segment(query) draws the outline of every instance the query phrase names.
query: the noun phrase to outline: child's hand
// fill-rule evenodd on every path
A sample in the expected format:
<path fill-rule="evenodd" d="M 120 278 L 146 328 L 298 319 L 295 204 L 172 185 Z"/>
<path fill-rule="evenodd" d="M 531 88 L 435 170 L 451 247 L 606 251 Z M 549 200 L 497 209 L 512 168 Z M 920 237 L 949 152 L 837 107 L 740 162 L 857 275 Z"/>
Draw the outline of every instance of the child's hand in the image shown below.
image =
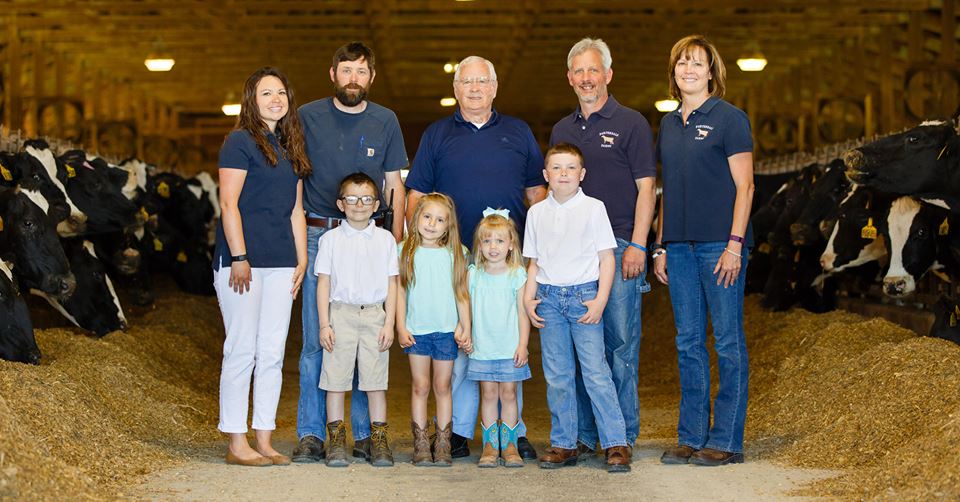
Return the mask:
<path fill-rule="evenodd" d="M 335 342 L 335 334 L 333 329 L 331 326 L 327 326 L 320 329 L 320 343 L 323 348 L 328 352 L 332 352 Z"/>
<path fill-rule="evenodd" d="M 416 344 L 414 337 L 409 330 L 402 326 L 397 328 L 398 338 L 398 342 L 401 348 L 408 348 Z"/>
<path fill-rule="evenodd" d="M 536 310 L 537 306 L 541 303 L 541 300 L 536 298 L 532 299 L 528 299 L 524 300 L 524 303 L 527 315 L 530 319 L 531 323 L 534 327 L 540 328 L 544 327 L 544 319 L 537 314 Z"/>
<path fill-rule="evenodd" d="M 524 345 L 518 345 L 513 358 L 515 365 L 515 367 L 519 368 L 527 364 L 529 355 L 527 347 Z"/>
<path fill-rule="evenodd" d="M 458 323 L 454 333 L 454 337 L 458 347 L 468 354 L 472 353 L 472 339 L 470 335 L 469 330 L 460 323 Z"/>
<path fill-rule="evenodd" d="M 379 349 L 381 352 L 385 352 L 392 346 L 394 339 L 394 330 L 392 326 L 385 326 L 380 330 L 378 339 Z"/>
<path fill-rule="evenodd" d="M 578 323 L 587 324 L 597 324 L 602 320 L 602 316 L 606 301 L 601 303 L 596 297 L 594 299 L 582 302 L 583 305 L 587 307 L 587 312 L 582 317 L 577 320 Z"/>

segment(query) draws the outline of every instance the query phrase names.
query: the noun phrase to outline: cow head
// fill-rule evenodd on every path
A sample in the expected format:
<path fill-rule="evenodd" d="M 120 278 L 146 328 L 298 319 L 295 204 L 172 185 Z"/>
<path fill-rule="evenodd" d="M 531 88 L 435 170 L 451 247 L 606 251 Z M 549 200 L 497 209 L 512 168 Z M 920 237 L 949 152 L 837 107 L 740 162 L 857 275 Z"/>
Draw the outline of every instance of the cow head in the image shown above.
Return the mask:
<path fill-rule="evenodd" d="M 15 279 L 12 273 L 10 264 L 0 260 L 0 359 L 33 364 L 39 364 L 41 355 L 34 336 L 32 324 L 26 304 L 20 293 Z"/>
<path fill-rule="evenodd" d="M 947 212 L 939 208 L 921 203 L 910 197 L 901 197 L 893 202 L 886 223 L 885 235 L 887 239 L 890 256 L 889 268 L 883 280 L 883 291 L 887 296 L 898 297 L 907 295 L 915 291 L 916 281 L 935 263 L 937 256 L 937 242 L 938 228 L 947 216 Z"/>
<path fill-rule="evenodd" d="M 885 192 L 904 195 L 935 194 L 951 189 L 955 191 L 960 180 L 960 173 L 955 172 L 960 158 L 960 138 L 950 122 L 926 122 L 903 133 L 889 136 L 855 149 L 845 152 L 842 156 L 847 169 L 846 174 L 853 182 Z"/>
<path fill-rule="evenodd" d="M 854 186 L 849 194 L 839 207 L 838 216 L 827 245 L 820 259 L 821 267 L 828 272 L 835 272 L 850 267 L 858 266 L 871 261 L 877 260 L 886 255 L 886 249 L 877 227 L 880 218 L 885 218 L 890 203 L 889 199 L 874 195 L 871 191 Z"/>
<path fill-rule="evenodd" d="M 83 151 L 74 150 L 66 153 L 57 160 L 63 163 L 63 168 L 74 175 L 68 179 L 67 190 L 71 197 L 88 216 L 88 233 L 103 233 L 123 230 L 136 224 L 137 207 L 121 193 L 121 189 L 116 187 L 108 175 L 109 167 L 101 160 L 99 167 L 87 160 Z"/>
<path fill-rule="evenodd" d="M 87 216 L 74 204 L 67 191 L 65 184 L 70 177 L 67 171 L 60 172 L 55 158 L 47 143 L 42 140 L 36 139 L 27 141 L 24 146 L 25 158 L 28 162 L 27 166 L 31 169 L 30 174 L 24 173 L 24 178 L 31 177 L 39 183 L 39 190 L 51 204 L 66 204 L 69 209 L 69 214 L 64 220 L 57 220 L 57 231 L 61 237 L 68 237 L 81 234 L 86 231 L 86 224 Z"/>
<path fill-rule="evenodd" d="M 44 211 L 26 193 L 16 189 L 0 188 L 0 217 L 4 223 L 0 234 L 0 251 L 11 254 L 17 269 L 19 279 L 30 288 L 35 288 L 62 299 L 67 299 L 73 294 L 76 287 L 76 280 L 70 269 L 67 259 L 52 222 L 48 218 Z"/>
<path fill-rule="evenodd" d="M 948 296 L 942 296 L 933 307 L 935 319 L 928 336 L 940 338 L 960 344 L 960 303 L 955 299 Z"/>
<path fill-rule="evenodd" d="M 791 226 L 800 215 L 807 202 L 809 192 L 813 184 L 821 174 L 820 165 L 812 164 L 806 167 L 792 180 L 788 184 L 787 190 L 783 192 L 784 200 L 783 207 L 780 211 L 773 229 L 768 236 L 768 241 L 774 246 L 790 243 L 791 239 Z"/>
<path fill-rule="evenodd" d="M 807 197 L 807 201 L 800 215 L 791 226 L 791 239 L 795 245 L 800 246 L 813 245 L 824 242 L 829 235 L 825 235 L 821 227 L 822 223 L 832 229 L 832 221 L 836 219 L 836 212 L 840 203 L 849 191 L 850 181 L 845 177 L 843 161 L 836 159 L 828 165 L 823 174 L 813 184 Z"/>

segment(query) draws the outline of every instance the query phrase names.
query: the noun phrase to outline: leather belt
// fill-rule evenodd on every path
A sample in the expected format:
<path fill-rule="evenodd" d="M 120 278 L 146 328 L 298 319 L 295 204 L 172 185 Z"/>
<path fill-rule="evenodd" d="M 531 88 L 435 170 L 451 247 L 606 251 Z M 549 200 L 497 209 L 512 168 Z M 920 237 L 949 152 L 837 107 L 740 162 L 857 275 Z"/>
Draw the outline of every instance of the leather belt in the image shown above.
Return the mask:
<path fill-rule="evenodd" d="M 313 227 L 331 229 L 335 228 L 341 224 L 341 218 L 325 217 L 314 217 L 306 216 L 306 222 L 308 226 Z M 384 223 L 383 216 L 373 218 L 376 225 L 382 227 Z"/>

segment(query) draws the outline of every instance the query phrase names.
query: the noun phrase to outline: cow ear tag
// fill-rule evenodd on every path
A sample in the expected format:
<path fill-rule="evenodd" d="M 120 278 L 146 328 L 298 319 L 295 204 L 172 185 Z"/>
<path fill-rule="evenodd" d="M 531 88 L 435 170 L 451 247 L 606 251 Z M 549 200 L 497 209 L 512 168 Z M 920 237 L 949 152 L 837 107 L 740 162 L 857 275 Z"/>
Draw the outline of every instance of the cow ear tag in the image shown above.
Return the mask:
<path fill-rule="evenodd" d="M 873 217 L 869 218 L 867 223 L 861 230 L 861 237 L 864 239 L 877 239 L 877 230 L 873 223 Z"/>
<path fill-rule="evenodd" d="M 769 254 L 771 250 L 771 245 L 765 242 L 761 243 L 758 247 L 758 252 L 765 254 Z"/>
<path fill-rule="evenodd" d="M 941 237 L 942 236 L 948 235 L 949 231 L 949 223 L 948 218 L 945 218 L 941 224 L 939 226 L 938 233 Z"/>
<path fill-rule="evenodd" d="M 154 238 L 153 242 L 154 248 L 155 251 L 159 252 L 163 250 L 164 246 L 162 241 L 158 238 Z"/>
<path fill-rule="evenodd" d="M 160 182 L 157 187 L 157 192 L 160 197 L 165 198 L 170 198 L 170 189 L 168 184 L 164 182 Z"/>
<path fill-rule="evenodd" d="M 2 232 L 4 227 L 3 223 L 3 219 L 4 218 L 0 217 L 0 232 Z"/>
<path fill-rule="evenodd" d="M 144 219 L 145 220 L 149 219 L 150 216 L 145 207 L 141 206 L 139 211 L 142 215 Z"/>
<path fill-rule="evenodd" d="M 4 180 L 8 181 L 12 181 L 13 179 L 12 174 L 6 167 L 1 164 L 0 165 L 0 175 Z"/>
<path fill-rule="evenodd" d="M 187 255 L 182 251 L 180 251 L 177 256 L 176 259 L 178 262 L 185 263 L 188 261 Z"/>
<path fill-rule="evenodd" d="M 953 328 L 957 326 L 957 318 L 955 313 L 951 312 L 949 322 L 949 327 Z"/>
<path fill-rule="evenodd" d="M 68 165 L 66 167 L 68 178 L 72 178 L 76 177 L 76 171 L 72 166 Z"/>
<path fill-rule="evenodd" d="M 799 263 L 800 261 L 800 250 L 798 249 L 795 254 L 794 259 L 793 258 L 794 263 Z"/>

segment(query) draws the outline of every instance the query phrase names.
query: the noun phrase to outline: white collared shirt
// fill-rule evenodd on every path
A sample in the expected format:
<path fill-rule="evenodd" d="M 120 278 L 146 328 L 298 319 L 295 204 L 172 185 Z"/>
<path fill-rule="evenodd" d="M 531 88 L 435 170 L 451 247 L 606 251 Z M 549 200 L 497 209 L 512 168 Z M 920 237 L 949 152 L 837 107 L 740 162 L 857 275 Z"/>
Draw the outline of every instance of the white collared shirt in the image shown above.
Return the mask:
<path fill-rule="evenodd" d="M 568 286 L 582 284 L 599 280 L 599 251 L 616 248 L 617 244 L 604 204 L 600 200 L 587 196 L 579 188 L 577 194 L 562 204 L 555 199 L 552 190 L 547 198 L 531 207 L 527 215 L 522 256 L 537 259 L 538 271 L 536 279 L 538 283 L 559 286 Z"/>
<path fill-rule="evenodd" d="M 314 267 L 315 275 L 326 274 L 331 276 L 330 300 L 355 305 L 365 305 L 382 303 L 386 299 L 388 291 L 388 277 L 399 275 L 398 255 L 396 242 L 391 233 L 375 225 L 372 219 L 363 230 L 354 229 L 344 219 L 339 226 L 323 234 L 320 238 L 318 251 Z"/>

